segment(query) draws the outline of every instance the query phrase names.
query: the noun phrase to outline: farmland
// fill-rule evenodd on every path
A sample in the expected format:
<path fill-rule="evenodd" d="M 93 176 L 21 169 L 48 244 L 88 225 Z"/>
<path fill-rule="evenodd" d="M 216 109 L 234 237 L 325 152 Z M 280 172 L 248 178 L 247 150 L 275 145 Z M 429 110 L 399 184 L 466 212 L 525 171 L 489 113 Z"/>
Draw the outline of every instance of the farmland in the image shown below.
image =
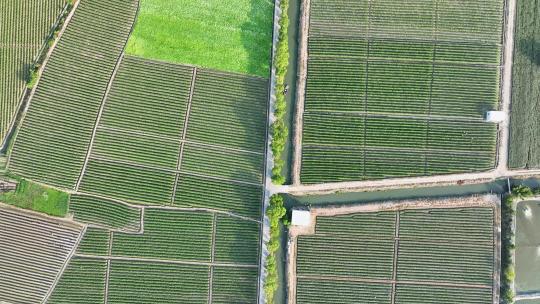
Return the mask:
<path fill-rule="evenodd" d="M 483 117 L 486 111 L 498 109 L 503 9 L 503 1 L 474 0 L 466 3 L 451 1 L 410 1 L 403 3 L 391 0 L 373 2 L 363 1 L 312 0 L 310 9 L 307 48 L 307 77 L 304 95 L 300 181 L 305 184 L 485 171 L 495 168 L 498 125 L 484 122 Z"/>
<path fill-rule="evenodd" d="M 148 60 L 126 55 L 123 59 L 104 104 L 103 112 L 98 122 L 95 136 L 90 148 L 88 161 L 81 178 L 79 190 L 85 193 L 100 195 L 135 203 L 207 208 L 231 212 L 253 218 L 260 217 L 260 203 L 262 198 L 263 168 L 266 127 L 265 129 L 267 81 L 261 78 L 207 70 L 181 65 Z"/>
<path fill-rule="evenodd" d="M 238 73 L 268 77 L 271 54 L 273 3 L 265 0 L 228 0 L 224 1 L 216 0 L 205 1 L 161 0 L 141 0 L 140 9 L 133 34 L 129 40 L 126 52 L 131 55 L 145 58 L 185 64 L 192 64 L 200 67 Z"/>
<path fill-rule="evenodd" d="M 183 299 L 189 299 L 189 303 L 256 303 L 257 299 L 260 223 L 211 212 L 186 211 L 145 207 L 143 232 L 129 232 L 109 231 L 98 228 L 88 228 L 74 257 L 71 261 L 47 303 L 93 303 L 107 299 L 107 303 L 170 303 Z M 70 292 L 70 287 L 81 286 L 77 291 Z M 141 287 L 146 291 L 141 293 Z"/>
<path fill-rule="evenodd" d="M 128 35 L 135 15 L 137 2 L 133 0 L 127 1 L 115 0 L 111 1 L 81 1 L 70 23 L 53 52 L 40 80 L 27 113 L 20 127 L 11 155 L 9 165 L 10 170 L 16 174 L 54 186 L 65 188 L 73 188 L 81 171 L 97 114 L 110 78 Z"/>
<path fill-rule="evenodd" d="M 74 250 L 83 229 L 81 225 L 65 222 L 59 222 L 1 205 L 0 210 L 0 256 L 2 263 L 0 281 L 0 302 L 11 303 L 41 303 L 53 285 L 56 278 L 61 272 L 63 264 L 67 261 Z"/>
<path fill-rule="evenodd" d="M 16 0 L 5 0 L 0 3 L 0 28 L 2 29 L 0 37 L 0 144 L 1 147 L 15 117 L 21 101 L 21 97 L 28 79 L 30 70 L 39 52 L 49 35 L 65 4 L 65 0 L 20 1 Z"/>
<path fill-rule="evenodd" d="M 540 61 L 538 53 L 540 47 L 537 40 L 538 34 L 537 16 L 540 11 L 540 6 L 537 2 L 525 1 L 518 1 L 516 28 L 516 36 L 514 44 L 514 58 L 513 73 L 510 139 L 509 168 L 519 168 L 536 169 L 540 168 L 540 92 L 538 86 L 540 79 Z"/>
<path fill-rule="evenodd" d="M 329 208 L 326 215 L 324 209 L 313 211 L 317 215 L 314 234 L 300 231 L 293 248 L 296 259 L 294 268 L 296 279 L 295 298 L 288 303 L 385 303 L 440 303 L 443 298 L 445 303 L 493 303 L 496 282 L 494 282 L 496 254 L 496 208 L 485 205 L 459 207 L 450 203 L 448 208 L 426 209 L 415 207 L 412 200 L 401 205 L 391 202 L 380 209 L 388 211 L 366 211 L 359 213 L 345 213 Z M 337 215 L 330 216 L 335 211 Z"/>

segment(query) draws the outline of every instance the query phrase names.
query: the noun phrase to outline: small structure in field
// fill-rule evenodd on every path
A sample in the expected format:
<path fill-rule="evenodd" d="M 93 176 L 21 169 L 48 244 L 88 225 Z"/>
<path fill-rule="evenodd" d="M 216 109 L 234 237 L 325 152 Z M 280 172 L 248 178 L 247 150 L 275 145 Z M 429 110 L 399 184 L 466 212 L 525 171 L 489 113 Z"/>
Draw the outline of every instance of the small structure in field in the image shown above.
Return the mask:
<path fill-rule="evenodd" d="M 486 111 L 485 121 L 487 122 L 496 123 L 500 123 L 506 120 L 507 118 L 507 116 L 505 112 L 503 111 L 488 111 L 487 113 Z"/>
<path fill-rule="evenodd" d="M 296 209 L 292 211 L 292 214 L 291 225 L 296 226 L 298 226 L 307 227 L 311 225 L 311 214 L 309 210 L 296 210 Z"/>

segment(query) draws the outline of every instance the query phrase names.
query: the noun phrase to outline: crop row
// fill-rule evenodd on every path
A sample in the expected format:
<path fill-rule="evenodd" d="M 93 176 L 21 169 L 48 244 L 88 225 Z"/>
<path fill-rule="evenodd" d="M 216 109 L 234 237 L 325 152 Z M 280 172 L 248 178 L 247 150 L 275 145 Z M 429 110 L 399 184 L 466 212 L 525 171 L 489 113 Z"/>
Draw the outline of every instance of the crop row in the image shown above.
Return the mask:
<path fill-rule="evenodd" d="M 517 5 L 516 30 L 512 80 L 512 107 L 510 123 L 509 167 L 514 168 L 540 168 L 540 84 L 540 59 L 538 55 L 538 34 L 537 17 L 540 12 L 540 7 L 537 2 L 525 1 L 519 1 Z"/>
<path fill-rule="evenodd" d="M 92 227 L 88 227 L 82 239 L 77 248 L 77 253 L 81 254 L 96 255 L 109 255 L 110 232 L 108 230 L 97 228 Z"/>
<path fill-rule="evenodd" d="M 305 112 L 304 117 L 303 144 L 334 147 L 340 146 L 376 148 L 400 148 L 423 149 L 446 151 L 461 151 L 495 153 L 496 133 L 497 125 L 476 121 L 462 121 L 440 120 L 427 118 L 410 118 L 386 116 L 369 116 L 343 113 L 339 114 L 329 114 L 313 112 Z"/>
<path fill-rule="evenodd" d="M 391 303 L 392 284 L 378 284 L 358 282 L 340 281 L 306 278 L 299 278 L 297 282 L 297 294 L 296 303 L 301 304 L 307 303 L 312 304 L 340 303 L 347 304 L 362 303 L 377 304 L 386 304 Z"/>
<path fill-rule="evenodd" d="M 450 304 L 459 304 L 463 303 L 472 304 L 476 304 L 493 303 L 492 288 L 476 288 L 454 287 L 428 286 L 398 284 L 396 288 L 396 304 L 414 304 L 418 303 L 420 298 L 423 304 L 437 304 L 441 303 Z"/>
<path fill-rule="evenodd" d="M 437 115 L 482 118 L 485 112 L 496 108 L 498 100 L 499 69 L 495 67 L 475 66 L 463 66 L 425 62 L 382 60 L 370 59 L 366 67 L 366 60 L 361 58 L 319 57 L 311 57 L 308 63 L 308 77 L 306 87 L 306 111 L 362 111 L 370 113 L 393 113 L 403 115 Z"/>
<path fill-rule="evenodd" d="M 443 209 L 412 211 L 403 211 L 400 215 L 400 239 L 417 240 L 437 239 L 456 244 L 493 244 L 493 226 L 494 224 L 493 209 L 487 208 L 464 208 L 462 209 Z"/>
<path fill-rule="evenodd" d="M 5 0 L 0 5 L 0 40 L 0 143 L 2 143 L 20 104 L 20 98 L 29 74 L 30 68 L 51 30 L 52 26 L 59 16 L 64 5 L 65 0 L 26 1 Z"/>
<path fill-rule="evenodd" d="M 259 218 L 261 213 L 261 209 L 263 190 L 262 186 L 243 184 L 221 180 L 205 178 L 190 175 L 180 174 L 175 197 L 174 205 L 181 207 L 192 207 L 207 208 L 224 211 L 229 211 L 239 215 L 255 218 Z"/>
<path fill-rule="evenodd" d="M 214 252 L 214 260 L 218 262 L 239 263 L 244 263 L 254 265 L 258 265 L 259 255 L 260 232 L 261 228 L 259 223 L 251 221 L 247 221 L 227 216 L 217 215 L 216 230 Z"/>
<path fill-rule="evenodd" d="M 49 304 L 90 304 L 103 303 L 105 295 L 105 276 L 107 269 L 107 261 L 103 260 L 93 260 L 75 257 L 71 260 L 47 302 Z"/>
<path fill-rule="evenodd" d="M 11 156 L 10 169 L 15 173 L 37 181 L 64 188 L 73 188 L 81 171 L 97 115 L 110 78 L 128 36 L 136 13 L 137 1 L 123 1 L 117 0 L 109 1 L 99 0 L 97 1 L 81 1 L 69 25 L 61 38 L 46 67 L 17 137 Z"/>
<path fill-rule="evenodd" d="M 81 222 L 89 224 L 96 224 L 107 228 L 116 229 L 128 230 L 137 232 L 140 228 L 141 214 L 141 209 L 130 207 L 126 205 L 108 200 L 101 199 L 89 196 L 79 195 L 72 195 L 70 199 L 69 212 L 74 213 L 74 219 Z"/>
<path fill-rule="evenodd" d="M 113 233 L 112 255 L 117 256 L 124 256 L 169 259 L 209 261 L 211 256 L 212 242 L 213 213 L 180 211 L 152 209 L 146 209 L 144 217 L 144 234 L 135 235 L 120 233 Z"/>
<path fill-rule="evenodd" d="M 211 303 L 216 304 L 227 304 L 231 303 L 246 304 L 257 303 L 258 301 L 257 297 L 258 279 L 258 268 L 247 268 L 213 267 L 212 299 Z"/>
<path fill-rule="evenodd" d="M 437 41 L 408 40 L 401 38 L 392 39 L 370 38 L 343 37 L 337 36 L 309 36 L 308 53 L 310 57 L 322 57 L 365 58 L 384 60 L 386 59 L 411 61 L 409 60 L 428 62 L 436 65 L 454 63 L 462 65 L 474 65 L 483 64 L 498 65 L 500 61 L 501 49 L 500 44 L 496 43 L 486 44 L 484 43 Z"/>
<path fill-rule="evenodd" d="M 374 2 L 366 1 L 356 1 L 317 0 L 311 2 L 310 31 L 310 36 L 320 35 L 353 36 L 387 37 L 398 38 L 404 37 L 412 39 L 432 39 L 477 40 L 494 42 L 499 42 L 502 34 L 503 1 L 476 0 L 463 3 L 457 3 L 451 0 L 439 1 L 425 1 L 417 0 L 404 3 L 394 0 L 387 0 Z"/>
<path fill-rule="evenodd" d="M 210 266 L 168 264 L 147 262 L 117 261 L 112 261 L 111 264 L 108 295 L 108 303 L 120 303 L 124 304 L 147 303 L 176 303 L 180 300 L 185 303 L 204 304 L 208 303 L 209 276 L 210 270 Z"/>
<path fill-rule="evenodd" d="M 319 235 L 337 235 L 359 236 L 368 232 L 370 237 L 377 239 L 393 239 L 393 235 L 395 231 L 396 215 L 394 212 L 375 212 L 373 213 L 362 213 L 350 215 L 342 215 L 330 217 L 318 217 L 316 223 L 316 233 Z M 343 229 L 343 227 L 348 227 L 347 229 Z"/>
<path fill-rule="evenodd" d="M 391 279 L 393 271 L 393 263 L 394 241 L 391 239 L 381 240 L 351 236 L 318 235 L 314 236 L 303 236 L 299 237 L 297 245 L 297 275 L 314 275 L 337 276 L 357 277 L 373 279 Z"/>
<path fill-rule="evenodd" d="M 222 145 L 228 147 L 263 153 L 265 152 L 268 83 L 266 79 L 228 73 L 215 72 L 204 70 L 198 70 L 194 91 L 187 135 L 188 140 L 202 143 Z"/>
<path fill-rule="evenodd" d="M 465 152 L 427 151 L 422 149 L 376 148 L 362 148 L 311 146 L 304 146 L 303 150 L 301 174 L 301 179 L 303 183 L 309 184 L 313 183 L 371 179 L 382 179 L 392 177 L 399 177 L 431 175 L 483 171 L 493 169 L 495 165 L 494 153 L 473 152 Z"/>

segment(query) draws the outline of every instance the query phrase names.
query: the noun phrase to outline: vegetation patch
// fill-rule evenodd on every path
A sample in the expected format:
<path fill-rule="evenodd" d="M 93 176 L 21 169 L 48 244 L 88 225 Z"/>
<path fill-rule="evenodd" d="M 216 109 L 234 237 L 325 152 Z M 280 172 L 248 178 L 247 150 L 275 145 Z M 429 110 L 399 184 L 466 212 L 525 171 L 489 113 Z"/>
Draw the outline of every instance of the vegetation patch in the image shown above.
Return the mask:
<path fill-rule="evenodd" d="M 266 277 L 264 283 L 264 290 L 267 304 L 274 303 L 274 297 L 279 285 L 278 266 L 277 255 L 276 257 L 277 252 L 280 248 L 280 223 L 286 212 L 284 205 L 284 200 L 282 196 L 278 195 L 273 195 L 270 200 L 270 205 L 266 213 L 270 222 L 270 238 L 266 245 L 269 253 L 265 264 Z"/>
<path fill-rule="evenodd" d="M 202 67 L 232 72 L 268 77 L 269 72 L 272 31 L 272 20 L 273 6 L 271 1 L 261 0 L 212 0 L 206 1 L 162 0 L 142 0 L 136 25 L 127 47 L 127 53 L 141 57 L 178 63 L 191 64 Z"/>
<path fill-rule="evenodd" d="M 44 213 L 55 216 L 63 217 L 67 214 L 69 196 L 68 194 L 51 188 L 44 187 L 26 180 L 21 179 L 15 191 L 2 194 L 0 194 L 0 201 L 11 205 Z"/>
<path fill-rule="evenodd" d="M 540 7 L 535 2 L 527 1 L 517 1 L 516 29 L 512 80 L 512 96 L 510 130 L 509 167 L 514 168 L 540 168 L 540 110 L 540 91 L 537 84 L 540 80 L 540 41 L 538 41 L 538 33 L 537 17 L 540 12 Z"/>

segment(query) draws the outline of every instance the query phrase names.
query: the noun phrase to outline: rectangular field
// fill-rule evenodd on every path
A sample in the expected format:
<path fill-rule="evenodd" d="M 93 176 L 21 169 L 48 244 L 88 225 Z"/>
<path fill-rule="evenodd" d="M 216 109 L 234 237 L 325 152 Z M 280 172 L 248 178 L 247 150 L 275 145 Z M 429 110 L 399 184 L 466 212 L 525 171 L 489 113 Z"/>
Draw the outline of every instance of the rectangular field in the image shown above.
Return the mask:
<path fill-rule="evenodd" d="M 486 171 L 494 168 L 496 156 L 497 125 L 484 122 L 483 117 L 486 111 L 498 109 L 503 13 L 503 0 L 443 1 L 366 1 L 312 0 L 310 5 L 307 47 L 307 77 L 304 94 L 300 180 L 304 184 Z"/>
<path fill-rule="evenodd" d="M 517 169 L 540 169 L 540 59 L 539 55 L 540 47 L 538 43 L 539 35 L 539 26 L 540 3 L 533 1 L 517 1 L 516 33 L 515 37 L 513 71 L 513 75 L 510 132 L 509 167 Z"/>
<path fill-rule="evenodd" d="M 202 67 L 265 77 L 269 77 L 272 41 L 272 19 L 274 7 L 274 2 L 263 0 L 214 0 L 196 1 L 174 0 L 140 0 L 140 9 L 134 30 L 127 47 L 127 54 L 149 59 L 160 60 L 183 64 L 190 64 Z"/>
<path fill-rule="evenodd" d="M 60 15 L 65 4 L 65 0 L 21 1 L 17 0 L 3 0 L 0 4 L 0 26 L 1 30 L 0 39 L 0 147 L 4 143 L 5 137 L 9 131 L 20 105 L 22 95 L 32 66 L 39 52 L 49 35 L 54 24 Z"/>
<path fill-rule="evenodd" d="M 382 304 L 399 303 L 492 303 L 499 297 L 493 292 L 497 290 L 497 246 L 498 232 L 496 198 L 463 199 L 471 199 L 468 207 L 461 201 L 450 199 L 432 203 L 437 209 L 428 209 L 425 201 L 390 202 L 364 207 L 366 211 L 354 214 L 355 207 L 317 208 L 311 211 L 316 215 L 316 223 L 312 232 L 293 227 L 292 255 L 296 258 L 291 267 L 296 275 L 289 280 L 294 280 L 291 303 L 378 303 Z"/>

